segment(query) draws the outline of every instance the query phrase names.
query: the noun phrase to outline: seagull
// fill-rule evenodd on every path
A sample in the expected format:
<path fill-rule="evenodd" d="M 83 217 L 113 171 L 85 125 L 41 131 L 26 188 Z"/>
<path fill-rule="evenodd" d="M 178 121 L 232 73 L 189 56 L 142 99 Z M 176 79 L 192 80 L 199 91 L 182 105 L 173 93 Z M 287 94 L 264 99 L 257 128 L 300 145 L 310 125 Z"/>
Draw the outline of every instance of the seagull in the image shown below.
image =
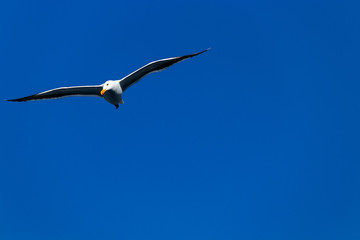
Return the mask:
<path fill-rule="evenodd" d="M 197 53 L 182 56 L 163 59 L 151 62 L 131 73 L 123 78 L 119 80 L 109 80 L 104 83 L 100 85 L 78 86 L 66 87 L 62 87 L 53 89 L 26 97 L 8 100 L 5 101 L 22 102 L 37 100 L 55 99 L 73 96 L 88 96 L 103 97 L 107 101 L 112 104 L 118 109 L 119 108 L 119 104 L 123 104 L 122 94 L 131 86 L 136 83 L 145 76 L 151 73 L 161 71 L 179 62 L 198 55 L 210 50 L 208 49 Z"/>

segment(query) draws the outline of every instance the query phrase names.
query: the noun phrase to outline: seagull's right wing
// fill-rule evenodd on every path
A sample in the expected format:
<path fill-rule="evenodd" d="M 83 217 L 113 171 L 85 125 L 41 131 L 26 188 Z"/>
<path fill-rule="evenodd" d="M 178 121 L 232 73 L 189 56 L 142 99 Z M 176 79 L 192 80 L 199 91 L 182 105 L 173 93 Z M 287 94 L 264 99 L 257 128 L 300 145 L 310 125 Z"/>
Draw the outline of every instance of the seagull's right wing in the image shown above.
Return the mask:
<path fill-rule="evenodd" d="M 137 70 L 120 80 L 120 85 L 122 89 L 123 92 L 128 88 L 137 82 L 142 78 L 148 74 L 159 71 L 163 70 L 179 62 L 192 57 L 196 56 L 209 50 L 209 49 L 193 54 L 170 58 L 164 59 L 159 60 L 151 62 Z"/>
<path fill-rule="evenodd" d="M 99 86 L 83 86 L 67 87 L 63 87 L 50 90 L 33 95 L 21 98 L 8 100 L 6 101 L 11 101 L 20 102 L 38 100 L 49 99 L 53 99 L 66 97 L 73 96 L 93 96 L 102 97 L 101 93 L 102 87 L 103 89 L 102 85 L 97 85 Z"/>

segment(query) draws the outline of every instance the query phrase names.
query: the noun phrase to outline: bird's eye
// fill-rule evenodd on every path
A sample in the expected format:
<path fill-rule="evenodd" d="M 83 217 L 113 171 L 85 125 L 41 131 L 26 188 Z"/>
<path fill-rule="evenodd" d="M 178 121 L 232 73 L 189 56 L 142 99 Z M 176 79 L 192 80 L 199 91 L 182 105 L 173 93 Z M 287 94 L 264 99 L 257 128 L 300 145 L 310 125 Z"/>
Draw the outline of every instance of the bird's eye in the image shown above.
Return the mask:
<path fill-rule="evenodd" d="M 106 84 L 107 87 L 109 84 Z"/>

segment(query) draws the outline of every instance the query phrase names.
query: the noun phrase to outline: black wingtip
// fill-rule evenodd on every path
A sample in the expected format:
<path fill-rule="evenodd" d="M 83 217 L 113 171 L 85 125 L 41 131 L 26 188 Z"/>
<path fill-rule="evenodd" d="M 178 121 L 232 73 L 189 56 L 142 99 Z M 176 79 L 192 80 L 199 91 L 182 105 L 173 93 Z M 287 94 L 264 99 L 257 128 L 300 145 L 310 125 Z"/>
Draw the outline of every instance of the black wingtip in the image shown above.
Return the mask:
<path fill-rule="evenodd" d="M 210 48 L 207 49 L 200 52 L 188 55 L 185 55 L 184 58 L 186 59 L 187 58 L 196 56 L 208 51 L 208 50 L 212 49 Z"/>
<path fill-rule="evenodd" d="M 212 48 L 208 48 L 208 49 L 202 51 L 194 54 L 194 56 L 201 54 L 210 50 Z"/>
<path fill-rule="evenodd" d="M 24 102 L 30 100 L 28 98 L 30 97 L 23 97 L 25 98 L 12 99 L 8 99 L 3 101 L 14 102 Z"/>

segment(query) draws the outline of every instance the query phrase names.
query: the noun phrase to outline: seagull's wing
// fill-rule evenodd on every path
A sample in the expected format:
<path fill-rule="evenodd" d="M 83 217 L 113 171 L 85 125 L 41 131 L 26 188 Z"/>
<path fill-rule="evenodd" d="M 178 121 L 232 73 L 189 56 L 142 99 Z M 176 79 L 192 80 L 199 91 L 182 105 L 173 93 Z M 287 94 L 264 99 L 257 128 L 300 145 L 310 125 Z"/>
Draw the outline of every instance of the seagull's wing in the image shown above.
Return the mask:
<path fill-rule="evenodd" d="M 33 95 L 21 98 L 8 100 L 6 101 L 11 101 L 20 102 L 36 100 L 51 99 L 61 98 L 65 97 L 74 96 L 93 96 L 102 97 L 100 93 L 102 89 L 102 85 L 97 85 L 99 86 L 85 86 L 63 87 L 50 90 Z"/>
<path fill-rule="evenodd" d="M 151 62 L 137 70 L 128 75 L 122 79 L 120 80 L 120 84 L 123 91 L 123 92 L 132 85 L 139 81 L 142 78 L 148 74 L 159 71 L 163 70 L 179 62 L 192 57 L 196 56 L 209 50 L 209 49 L 193 54 L 176 57 L 164 59 L 163 59 Z"/>

